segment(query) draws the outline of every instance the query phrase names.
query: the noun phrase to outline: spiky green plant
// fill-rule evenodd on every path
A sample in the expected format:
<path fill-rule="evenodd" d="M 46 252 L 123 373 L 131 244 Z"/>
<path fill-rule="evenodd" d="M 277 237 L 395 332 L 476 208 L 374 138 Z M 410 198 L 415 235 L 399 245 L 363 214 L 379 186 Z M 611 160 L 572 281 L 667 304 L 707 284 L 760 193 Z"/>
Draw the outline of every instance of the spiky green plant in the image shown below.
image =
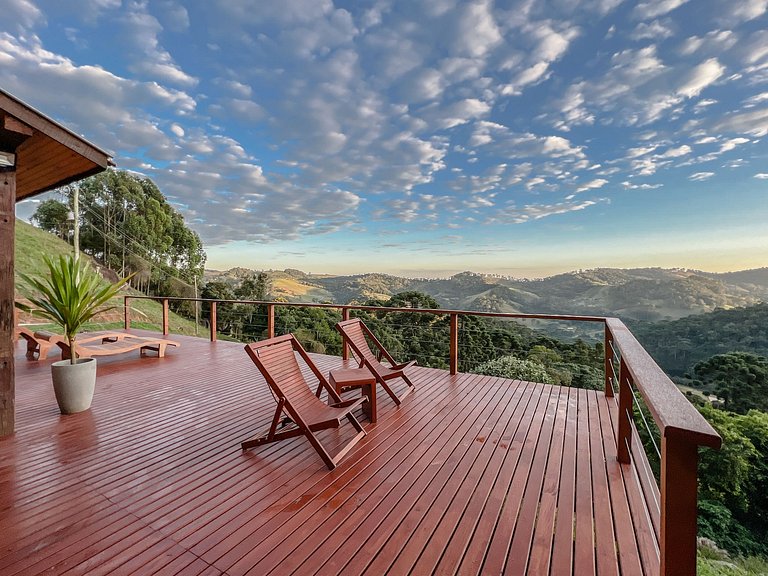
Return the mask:
<path fill-rule="evenodd" d="M 100 275 L 84 261 L 71 255 L 62 255 L 56 261 L 44 256 L 45 263 L 49 271 L 49 276 L 42 278 L 34 278 L 21 273 L 22 279 L 33 287 L 39 294 L 28 298 L 37 308 L 31 311 L 34 315 L 50 320 L 61 328 L 69 344 L 72 364 L 76 363 L 76 354 L 74 340 L 84 324 L 98 314 L 116 307 L 104 305 L 115 296 L 123 285 L 129 280 L 130 276 L 113 284 L 104 282 Z"/>

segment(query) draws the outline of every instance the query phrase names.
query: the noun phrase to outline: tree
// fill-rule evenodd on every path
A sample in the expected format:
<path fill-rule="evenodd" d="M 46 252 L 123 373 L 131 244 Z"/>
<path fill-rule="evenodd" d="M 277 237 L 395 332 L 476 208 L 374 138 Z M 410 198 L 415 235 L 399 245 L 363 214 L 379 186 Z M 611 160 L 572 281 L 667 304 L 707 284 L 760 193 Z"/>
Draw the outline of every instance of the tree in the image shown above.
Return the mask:
<path fill-rule="evenodd" d="M 181 215 L 170 206 L 161 192 L 151 180 L 123 171 L 109 170 L 78 183 L 81 207 L 81 249 L 120 273 L 137 272 L 132 285 L 140 289 L 169 296 L 188 295 L 195 280 L 201 280 L 206 257 L 200 237 L 187 227 Z"/>
<path fill-rule="evenodd" d="M 743 416 L 715 408 L 708 404 L 703 404 L 698 408 L 722 437 L 724 442 L 720 451 L 705 450 L 701 452 L 699 468 L 700 524 L 701 535 L 711 538 L 732 552 L 743 554 L 768 554 L 768 413 L 752 410 Z"/>
<path fill-rule="evenodd" d="M 544 366 L 536 361 L 521 359 L 511 355 L 507 355 L 487 362 L 476 367 L 472 372 L 474 373 L 500 377 L 547 384 L 553 384 L 554 382 Z"/>
<path fill-rule="evenodd" d="M 697 363 L 693 368 L 693 375 L 696 380 L 695 384 L 700 387 L 717 395 L 725 400 L 725 407 L 729 410 L 742 414 L 753 408 L 764 411 L 768 411 L 768 358 L 745 352 L 731 352 L 724 354 L 718 354 L 705 361 Z"/>
<path fill-rule="evenodd" d="M 212 300 L 234 300 L 234 294 L 229 285 L 220 281 L 210 281 L 202 289 L 200 298 Z M 216 330 L 221 333 L 230 334 L 232 331 L 234 317 L 232 304 L 228 304 L 218 303 L 216 310 Z M 210 322 L 210 305 L 203 306 L 203 318 Z"/>
<path fill-rule="evenodd" d="M 69 216 L 70 208 L 65 204 L 55 199 L 48 199 L 40 203 L 40 204 L 31 219 L 37 223 L 40 228 L 66 240 L 70 226 L 69 221 Z"/>

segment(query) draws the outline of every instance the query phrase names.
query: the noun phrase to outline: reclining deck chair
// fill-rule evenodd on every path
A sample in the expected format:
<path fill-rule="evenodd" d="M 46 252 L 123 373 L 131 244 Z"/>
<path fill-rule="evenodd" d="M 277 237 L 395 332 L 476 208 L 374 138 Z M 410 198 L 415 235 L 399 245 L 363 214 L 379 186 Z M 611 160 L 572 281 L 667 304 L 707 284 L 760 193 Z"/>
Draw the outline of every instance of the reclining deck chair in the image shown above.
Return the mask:
<path fill-rule="evenodd" d="M 241 448 L 246 449 L 272 442 L 303 435 L 307 438 L 331 471 L 347 453 L 367 433 L 351 412 L 364 402 L 364 398 L 343 401 L 311 360 L 301 345 L 291 333 L 244 346 L 245 350 L 264 376 L 278 404 L 269 430 L 266 435 L 243 442 Z M 316 431 L 339 427 L 344 416 L 358 432 L 335 457 L 331 457 L 315 435 Z M 297 352 L 318 380 L 317 391 L 313 393 L 303 375 L 295 353 Z M 277 428 L 285 411 L 287 417 L 282 424 L 292 421 L 297 426 L 285 431 L 277 432 Z M 323 387 L 328 392 L 330 405 L 319 399 Z"/>
<path fill-rule="evenodd" d="M 47 331 L 33 331 L 28 328 L 19 325 L 16 328 L 17 335 L 26 341 L 27 350 L 26 351 L 26 358 L 29 360 L 34 360 L 37 353 L 37 360 L 43 360 L 47 358 L 49 352 L 63 337 Z"/>
<path fill-rule="evenodd" d="M 341 334 L 345 342 L 351 347 L 353 354 L 359 362 L 361 367 L 366 366 L 375 377 L 377 382 L 381 385 L 397 405 L 401 404 L 402 399 L 415 389 L 413 384 L 404 372 L 416 363 L 416 360 L 400 364 L 396 362 L 380 342 L 360 319 L 355 318 L 337 323 L 336 328 Z M 387 382 L 397 378 L 402 378 L 408 386 L 407 390 L 400 396 L 396 395 Z M 368 344 L 368 339 L 378 351 L 375 355 Z M 389 362 L 389 367 L 380 361 L 382 356 Z"/>

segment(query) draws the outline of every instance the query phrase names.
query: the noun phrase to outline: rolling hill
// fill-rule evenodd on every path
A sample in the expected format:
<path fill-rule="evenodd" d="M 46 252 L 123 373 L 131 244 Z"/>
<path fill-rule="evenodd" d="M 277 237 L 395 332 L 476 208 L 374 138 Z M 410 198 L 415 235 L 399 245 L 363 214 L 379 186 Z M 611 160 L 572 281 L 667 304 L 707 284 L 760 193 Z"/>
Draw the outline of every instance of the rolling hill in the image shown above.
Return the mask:
<path fill-rule="evenodd" d="M 641 269 L 611 269 L 607 268 L 572 272 L 535 280 L 518 279 L 464 272 L 445 279 L 412 279 L 376 273 L 348 276 L 312 275 L 295 270 L 269 271 L 274 295 L 290 301 L 324 301 L 340 303 L 361 302 L 372 298 L 385 299 L 398 292 L 416 290 L 431 295 L 445 308 L 500 312 L 614 315 L 629 320 L 655 321 L 671 320 L 721 309 L 740 308 L 768 300 L 768 268 L 721 274 L 706 273 L 692 270 L 651 268 Z M 248 271 L 240 268 L 224 272 L 207 271 L 205 277 L 235 281 Z"/>

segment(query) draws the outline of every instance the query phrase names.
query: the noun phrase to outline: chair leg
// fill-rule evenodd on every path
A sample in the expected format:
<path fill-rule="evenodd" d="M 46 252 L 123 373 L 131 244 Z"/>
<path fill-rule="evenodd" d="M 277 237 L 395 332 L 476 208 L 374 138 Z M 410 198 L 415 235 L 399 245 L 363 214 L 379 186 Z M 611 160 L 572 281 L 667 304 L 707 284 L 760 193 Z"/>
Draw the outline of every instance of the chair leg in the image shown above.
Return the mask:
<path fill-rule="evenodd" d="M 316 437 L 313 432 L 307 429 L 303 431 L 304 434 L 320 456 L 323 460 L 330 471 L 336 468 L 337 462 L 330 455 L 325 449 Z"/>
<path fill-rule="evenodd" d="M 385 380 L 381 379 L 378 382 L 384 389 L 392 399 L 398 406 L 401 404 L 401 400 L 388 385 Z"/>

